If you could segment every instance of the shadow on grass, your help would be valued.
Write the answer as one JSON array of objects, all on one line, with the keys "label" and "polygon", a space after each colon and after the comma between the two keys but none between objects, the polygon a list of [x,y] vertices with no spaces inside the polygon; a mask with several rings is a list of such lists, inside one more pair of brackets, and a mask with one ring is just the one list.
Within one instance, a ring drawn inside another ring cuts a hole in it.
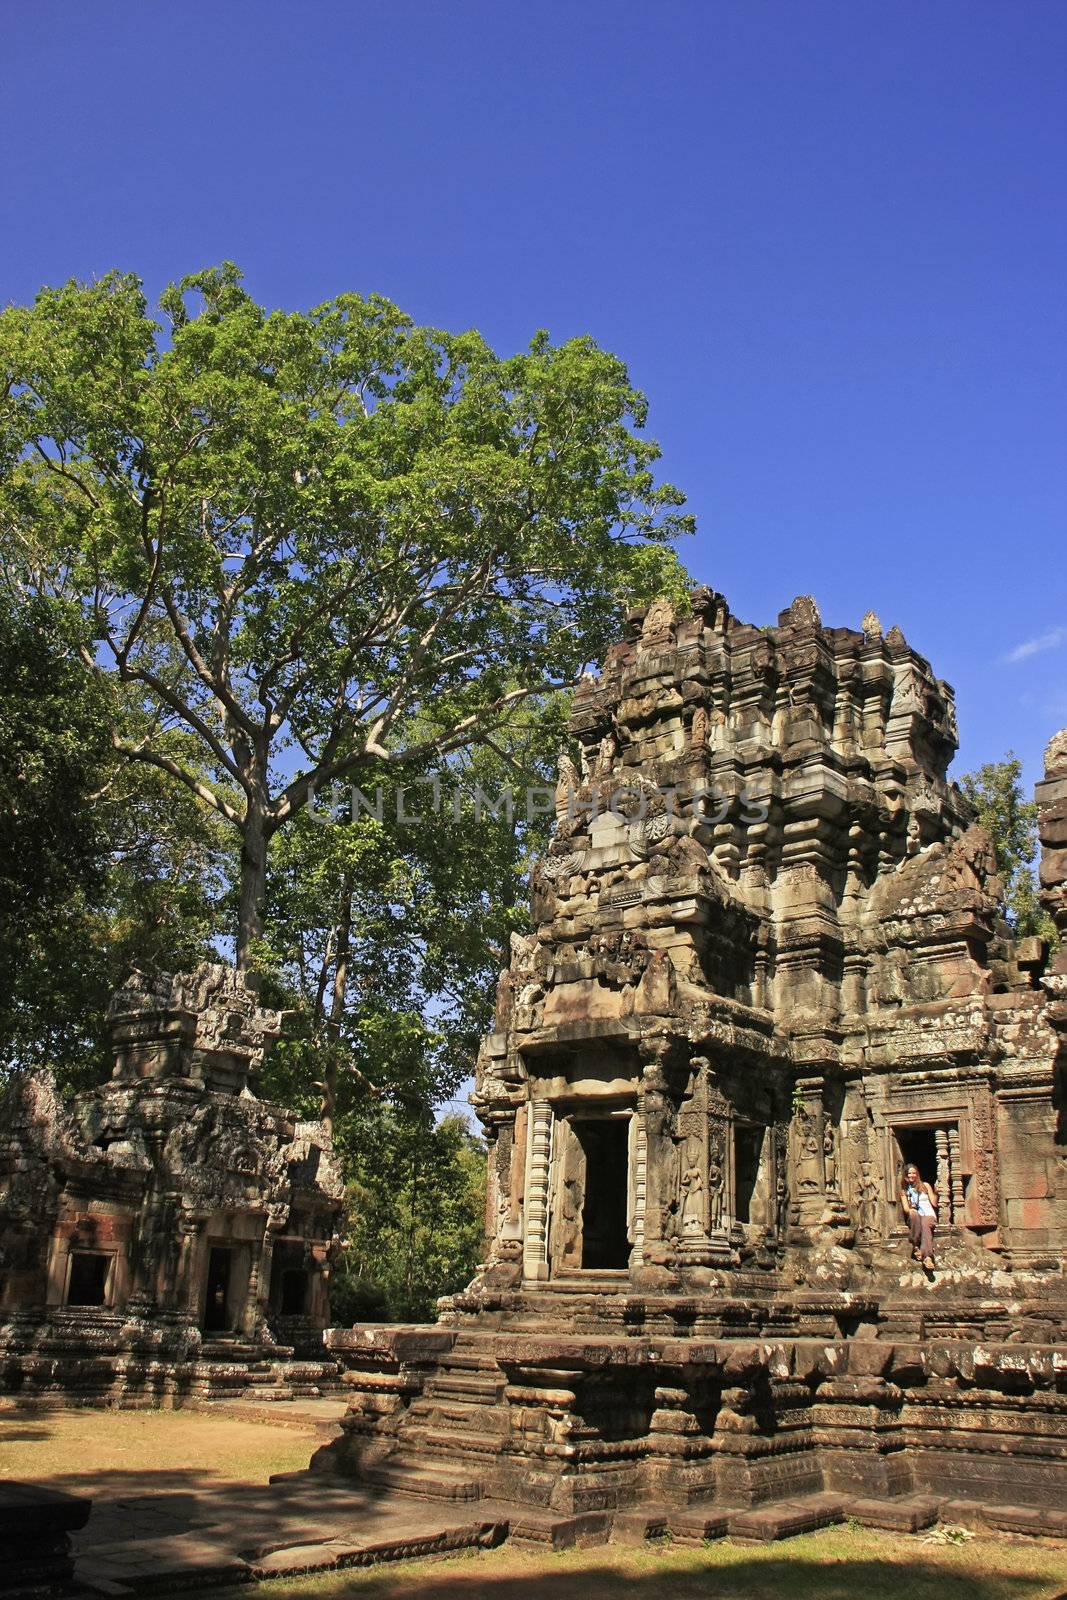
[{"label": "shadow on grass", "polygon": [[1003,1566],[990,1563],[988,1552],[947,1551],[940,1561],[909,1541],[887,1547],[887,1558],[834,1555],[817,1539],[804,1538],[767,1549],[724,1544],[708,1551],[664,1552],[658,1560],[654,1552],[619,1549],[615,1564],[587,1551],[583,1557],[529,1556],[530,1571],[511,1570],[492,1572],[495,1556],[422,1563],[337,1574],[325,1580],[277,1580],[216,1595],[221,1600],[304,1600],[437,1600],[655,1600],[1053,1600],[1062,1587],[1063,1577],[1056,1578],[1058,1553],[1045,1551],[1044,1571],[1014,1572],[1011,1548],[1005,1548]]},{"label": "shadow on grass", "polygon": [[37,1442],[52,1437],[52,1430],[43,1427],[17,1424],[13,1425],[4,1418],[0,1418],[0,1445],[18,1442]]},{"label": "shadow on grass", "polygon": [[[221,1545],[246,1558],[268,1548],[346,1536],[365,1537],[395,1520],[396,1501],[387,1491],[333,1477],[305,1475],[295,1482],[276,1484],[225,1480],[226,1459],[218,1459],[210,1468],[116,1469],[48,1474],[42,1481],[47,1487],[92,1499],[92,1510],[86,1527],[75,1537],[78,1555],[88,1557],[105,1548],[129,1548],[138,1542],[185,1535]],[[427,1507],[413,1504],[409,1521],[414,1525],[427,1522]],[[459,1511],[449,1521],[478,1521],[477,1513]]]},{"label": "shadow on grass", "polygon": [[0,1402],[0,1445],[27,1442],[38,1442],[52,1437],[55,1430],[49,1423],[49,1414],[46,1409],[22,1403],[15,1396],[5,1395]]}]

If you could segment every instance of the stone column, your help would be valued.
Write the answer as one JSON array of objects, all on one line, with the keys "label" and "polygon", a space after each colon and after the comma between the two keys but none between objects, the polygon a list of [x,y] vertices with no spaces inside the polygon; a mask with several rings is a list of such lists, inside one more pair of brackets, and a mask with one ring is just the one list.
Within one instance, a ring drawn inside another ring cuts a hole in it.
[{"label": "stone column", "polygon": [[958,1125],[952,1124],[948,1131],[948,1157],[951,1192],[951,1206],[950,1219],[956,1223],[962,1223],[964,1210],[964,1192],[960,1135]]},{"label": "stone column", "polygon": [[644,1260],[645,1222],[647,1193],[647,1133],[641,1116],[636,1110],[630,1121],[629,1152],[630,1173],[629,1178],[629,1224],[632,1247],[630,1257],[630,1269],[641,1268]]},{"label": "stone column", "polygon": [[677,1201],[676,1153],[674,1143],[675,1109],[667,1080],[666,1061],[669,1044],[666,1039],[658,1038],[642,1045],[643,1065],[638,1087],[636,1114],[644,1141],[645,1161],[645,1197],[642,1236],[642,1269],[662,1269],[666,1263],[670,1247],[667,1235],[667,1226]]},{"label": "stone column", "polygon": [[553,1117],[551,1105],[545,1101],[536,1101],[531,1104],[528,1139],[524,1213],[523,1277],[527,1279],[544,1280],[549,1276],[547,1252],[549,1219],[548,1200],[552,1147]]},{"label": "stone column", "polygon": [[206,1266],[206,1248],[204,1234],[206,1218],[183,1214],[178,1225],[181,1244],[177,1267],[174,1297],[174,1305],[179,1314],[186,1314],[194,1324],[199,1325],[202,1311],[201,1302]]},{"label": "stone column", "polygon": [[792,1204],[790,1210],[790,1223],[808,1232],[817,1228],[825,1207],[823,1081],[822,1076],[799,1078],[794,1088],[791,1139]]},{"label": "stone column", "polygon": [[939,1198],[940,1211],[939,1216],[942,1224],[953,1221],[952,1208],[951,1169],[948,1132],[944,1127],[938,1127],[935,1131],[936,1165],[935,1185]]},{"label": "stone column", "polygon": [[[269,1269],[270,1257],[269,1232],[262,1239],[250,1241],[246,1247],[249,1252],[248,1279],[243,1309],[237,1320],[240,1331],[248,1338],[255,1338],[260,1330],[264,1317],[266,1295],[269,1291]],[[264,1304],[260,1302],[260,1287],[262,1281],[263,1286]],[[262,1271],[266,1254],[266,1273]]]}]

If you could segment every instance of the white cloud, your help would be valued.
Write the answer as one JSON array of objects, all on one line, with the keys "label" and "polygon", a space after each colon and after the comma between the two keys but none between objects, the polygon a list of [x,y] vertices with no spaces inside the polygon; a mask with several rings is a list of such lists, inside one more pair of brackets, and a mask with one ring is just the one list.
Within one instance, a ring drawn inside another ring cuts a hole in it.
[{"label": "white cloud", "polygon": [[1010,663],[1016,663],[1035,655],[1067,644],[1067,628],[1057,628],[1024,642],[1008,653],[1004,659]]}]

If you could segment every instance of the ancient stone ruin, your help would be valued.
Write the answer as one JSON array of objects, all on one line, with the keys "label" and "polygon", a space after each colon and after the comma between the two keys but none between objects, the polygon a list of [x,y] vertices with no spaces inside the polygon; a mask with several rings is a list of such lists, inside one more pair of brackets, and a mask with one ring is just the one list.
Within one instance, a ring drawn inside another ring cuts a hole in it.
[{"label": "ancient stone ruin", "polygon": [[[797,598],[773,628],[741,624],[718,594],[699,588],[685,618],[657,601],[577,693],[571,727],[583,755],[580,772],[562,762],[554,841],[533,877],[533,934],[516,938],[478,1065],[475,1104],[490,1141],[486,1263],[468,1290],[443,1303],[437,1327],[364,1327],[327,1334],[352,1389],[343,1435],[314,1465],[428,1497],[507,1499],[530,1538],[672,1529],[676,1537],[766,1537],[850,1514],[901,1529],[922,1526],[957,1499],[1000,1527],[1067,1531],[1067,1350],[1063,1342],[1067,1224],[1067,956],[1050,963],[1042,940],[1014,940],[1001,916],[993,849],[945,772],[958,743],[952,690],[900,633],[868,613],[860,630],[824,627],[811,598]],[[1042,788],[1043,895],[1067,934],[1067,735],[1058,736]],[[914,1162],[940,1193],[936,1271],[913,1262],[898,1195],[902,1162]]]},{"label": "ancient stone ruin", "polygon": [[280,1030],[280,1014],[263,1009],[242,977],[227,967],[205,964],[190,976],[133,977],[110,1007],[115,1064],[111,1081],[63,1107],[47,1075],[16,1076],[7,1087],[0,1109],[0,1390],[32,1396],[149,1403],[242,1392],[272,1397],[313,1392],[336,1371],[321,1349],[328,1317],[328,1275],[343,1187],[323,1128],[256,1098],[249,1087],[269,1042]]}]

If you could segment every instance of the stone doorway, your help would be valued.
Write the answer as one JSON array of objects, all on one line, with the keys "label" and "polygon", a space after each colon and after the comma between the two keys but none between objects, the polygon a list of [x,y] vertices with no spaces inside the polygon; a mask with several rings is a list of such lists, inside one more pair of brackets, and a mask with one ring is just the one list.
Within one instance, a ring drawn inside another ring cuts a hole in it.
[{"label": "stone doorway", "polygon": [[206,1279],[206,1292],[202,1327],[205,1332],[228,1332],[231,1325],[229,1301],[233,1258],[233,1250],[213,1245],[210,1249]]},{"label": "stone doorway", "polygon": [[580,1217],[580,1266],[586,1270],[627,1270],[631,1246],[628,1234],[628,1150],[629,1120],[620,1118],[573,1119],[572,1132],[584,1156],[584,1195]]},{"label": "stone doorway", "polygon": [[906,1125],[893,1127],[896,1161],[892,1197],[899,1222],[899,1185],[902,1168],[906,1165],[916,1164],[924,1181],[929,1182],[939,1193],[939,1221],[942,1226],[963,1221],[966,1181],[963,1165],[958,1122]]}]

